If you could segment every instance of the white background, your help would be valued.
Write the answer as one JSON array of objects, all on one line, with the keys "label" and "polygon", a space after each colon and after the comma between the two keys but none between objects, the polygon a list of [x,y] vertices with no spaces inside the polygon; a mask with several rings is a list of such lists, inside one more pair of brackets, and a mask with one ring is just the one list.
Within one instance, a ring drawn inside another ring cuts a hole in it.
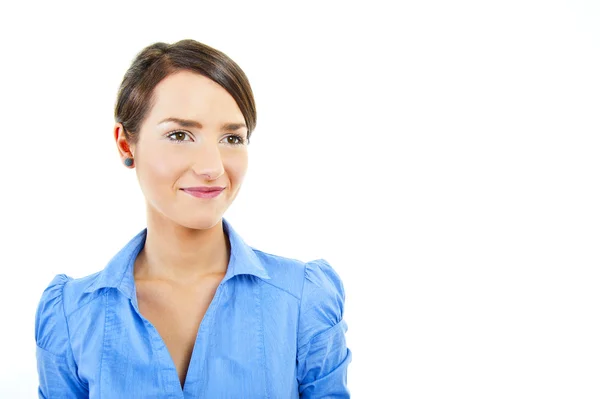
[{"label": "white background", "polygon": [[600,398],[600,326],[599,251],[600,3],[596,1],[439,1],[390,2],[123,2],[113,5],[97,2],[5,2],[0,11],[1,29],[0,260],[2,284],[0,291],[0,398],[34,398],[37,387],[33,315],[42,292],[57,272],[79,277],[98,271],[145,223],[144,202],[134,174],[120,163],[112,136],[114,103],[121,78],[138,51],[154,42],[192,38],[224,51],[245,70],[255,91],[259,121],[250,145],[250,169],[240,195],[225,216],[250,245],[268,252],[304,260],[325,257],[341,275],[346,287],[347,340],[353,354],[348,383],[355,398]]}]

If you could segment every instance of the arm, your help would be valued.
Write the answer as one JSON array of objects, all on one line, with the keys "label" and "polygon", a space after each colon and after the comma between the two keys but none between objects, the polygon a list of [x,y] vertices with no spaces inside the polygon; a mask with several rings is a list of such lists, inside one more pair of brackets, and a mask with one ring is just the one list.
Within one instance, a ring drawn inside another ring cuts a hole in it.
[{"label": "arm", "polygon": [[300,316],[298,336],[297,371],[300,398],[305,399],[330,398],[349,398],[350,394],[347,387],[347,367],[351,360],[351,351],[346,347],[345,333],[347,329],[346,323],[343,319],[343,312],[345,297],[343,285],[340,278],[326,261],[322,259],[306,263],[304,287],[300,307]]},{"label": "arm", "polygon": [[63,296],[63,289],[69,278],[64,275],[57,275],[43,293],[36,312],[35,327],[37,367],[39,378],[39,385],[38,394],[40,399],[81,398],[88,398],[87,389],[77,376],[77,369],[71,349],[67,321],[64,309]]}]

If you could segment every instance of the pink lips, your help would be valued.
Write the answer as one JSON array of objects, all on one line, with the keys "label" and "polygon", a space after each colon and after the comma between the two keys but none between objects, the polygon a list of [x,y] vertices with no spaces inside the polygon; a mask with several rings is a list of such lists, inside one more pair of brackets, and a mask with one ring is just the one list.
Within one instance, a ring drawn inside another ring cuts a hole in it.
[{"label": "pink lips", "polygon": [[200,198],[213,198],[218,196],[224,189],[224,187],[191,187],[187,188],[183,188],[182,190],[187,193],[195,197]]}]

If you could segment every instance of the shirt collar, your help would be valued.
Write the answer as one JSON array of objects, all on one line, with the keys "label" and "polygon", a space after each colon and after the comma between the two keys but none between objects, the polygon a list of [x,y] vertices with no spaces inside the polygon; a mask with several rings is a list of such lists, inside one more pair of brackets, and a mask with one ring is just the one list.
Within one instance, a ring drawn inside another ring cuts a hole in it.
[{"label": "shirt collar", "polygon": [[[133,271],[134,262],[137,256],[144,246],[147,232],[147,228],[144,228],[125,245],[108,263],[104,269],[100,272],[94,282],[84,291],[89,293],[102,288],[117,288],[129,298],[133,298],[135,290]],[[256,276],[262,279],[271,279],[252,247],[248,246],[239,235],[235,231],[227,220],[223,218],[223,229],[229,238],[230,246],[230,257],[226,273],[223,282],[227,281],[237,275],[247,274]]]}]

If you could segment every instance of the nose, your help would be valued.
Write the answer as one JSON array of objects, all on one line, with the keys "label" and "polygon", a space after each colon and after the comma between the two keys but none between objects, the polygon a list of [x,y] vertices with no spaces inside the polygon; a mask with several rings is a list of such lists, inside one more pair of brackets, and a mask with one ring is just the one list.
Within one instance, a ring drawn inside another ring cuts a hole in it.
[{"label": "nose", "polygon": [[208,180],[215,180],[224,173],[224,168],[220,151],[218,145],[209,144],[205,142],[199,145],[198,151],[194,155],[194,162],[192,166],[194,173]]}]

